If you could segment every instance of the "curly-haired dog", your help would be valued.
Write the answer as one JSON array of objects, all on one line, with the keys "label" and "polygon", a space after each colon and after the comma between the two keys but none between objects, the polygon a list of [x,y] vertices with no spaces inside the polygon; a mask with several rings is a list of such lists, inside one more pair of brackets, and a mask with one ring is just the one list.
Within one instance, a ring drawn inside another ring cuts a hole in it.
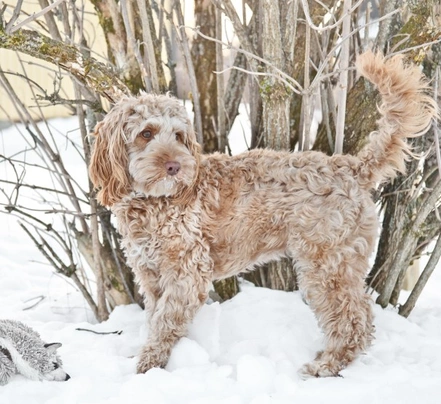
[{"label": "curly-haired dog", "polygon": [[146,310],[150,313],[148,340],[140,355],[137,372],[144,372],[153,367],[164,367],[177,340],[186,334],[187,325],[206,299],[212,280],[225,278],[252,269],[256,265],[286,256],[294,259],[301,288],[325,334],[326,346],[311,363],[305,365],[301,371],[304,376],[334,376],[368,346],[373,337],[373,318],[370,299],[364,290],[364,280],[378,227],[375,207],[370,195],[377,183],[405,169],[405,157],[409,150],[404,138],[420,134],[426,130],[436,112],[434,101],[426,95],[427,85],[417,67],[405,65],[399,55],[386,61],[382,56],[366,53],[358,59],[358,70],[377,86],[382,96],[379,130],[357,156],[343,155],[328,156],[314,151],[298,153],[254,150],[232,157],[223,154],[201,155],[189,118],[178,100],[169,96],[148,94],[121,99],[96,128],[96,141],[90,165],[90,177],[99,190],[98,199],[104,205],[110,206],[117,218],[128,263],[132,267],[145,299]]}]

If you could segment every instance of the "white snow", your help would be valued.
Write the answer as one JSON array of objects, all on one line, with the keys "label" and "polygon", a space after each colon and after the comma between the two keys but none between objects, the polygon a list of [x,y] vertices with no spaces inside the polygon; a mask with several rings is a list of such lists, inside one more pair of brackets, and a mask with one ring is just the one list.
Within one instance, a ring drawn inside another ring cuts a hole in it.
[{"label": "white snow", "polygon": [[[243,284],[241,292],[229,302],[204,305],[190,327],[189,334],[176,345],[166,369],[153,369],[145,374],[136,374],[136,357],[148,333],[144,325],[145,314],[135,305],[117,307],[106,322],[97,325],[90,310],[78,291],[48,266],[10,215],[0,215],[0,317],[21,320],[35,329],[49,342],[60,342],[64,345],[59,349],[65,368],[72,378],[66,382],[32,381],[18,375],[13,377],[8,385],[0,388],[0,404],[142,404],[230,404],[347,403],[368,404],[415,403],[436,404],[441,403],[441,267],[436,270],[409,319],[401,318],[394,309],[383,310],[375,305],[376,339],[370,349],[342,372],[342,378],[300,380],[297,371],[302,364],[312,359],[317,351],[323,347],[323,339],[313,314],[297,292],[290,293],[268,290]],[[75,329],[85,328],[97,331],[123,331],[119,334],[99,335]],[[45,299],[32,309],[23,310],[33,304],[40,295]],[[0,136],[11,136],[11,132],[5,130]],[[70,127],[69,120],[62,125]]]}]

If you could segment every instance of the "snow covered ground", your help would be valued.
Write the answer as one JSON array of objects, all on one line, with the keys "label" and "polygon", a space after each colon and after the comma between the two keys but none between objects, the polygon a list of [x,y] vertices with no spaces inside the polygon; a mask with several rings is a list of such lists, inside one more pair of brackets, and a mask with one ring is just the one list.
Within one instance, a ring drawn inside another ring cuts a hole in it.
[{"label": "snow covered ground", "polygon": [[[299,294],[273,291],[245,285],[236,297],[226,303],[205,305],[194,320],[187,338],[183,338],[175,348],[166,369],[154,369],[142,375],[135,374],[136,356],[148,333],[144,326],[144,313],[135,305],[116,308],[107,322],[98,325],[79,292],[63,278],[53,272],[10,216],[0,215],[0,318],[21,320],[35,329],[49,342],[61,342],[60,354],[71,379],[66,382],[35,382],[16,375],[7,386],[0,387],[0,404],[136,404],[140,403],[159,404],[252,404],[323,403],[392,404],[441,403],[441,267],[435,272],[409,319],[401,318],[393,309],[383,310],[375,306],[376,341],[368,351],[342,372],[342,378],[300,380],[296,372],[303,363],[313,359],[315,352],[323,346],[322,336],[312,313]],[[85,328],[97,331],[123,331],[120,335],[99,335],[75,329]],[[40,295],[44,297],[41,303],[30,309]]]}]

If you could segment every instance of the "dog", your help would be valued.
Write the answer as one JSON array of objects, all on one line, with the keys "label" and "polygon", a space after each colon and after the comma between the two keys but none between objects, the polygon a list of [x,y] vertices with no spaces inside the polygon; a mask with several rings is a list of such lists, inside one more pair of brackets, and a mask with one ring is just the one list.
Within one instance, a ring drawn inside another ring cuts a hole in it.
[{"label": "dog", "polygon": [[95,142],[89,167],[90,178],[98,191],[97,198],[102,205],[109,206],[116,216],[127,260],[144,296],[150,333],[140,355],[136,371],[143,373],[154,367],[165,367],[172,349],[178,339],[186,334],[187,326],[206,299],[212,281],[252,270],[255,266],[286,256],[293,259],[302,291],[325,335],[326,345],[313,361],[304,365],[299,371],[303,377],[335,376],[369,346],[373,338],[373,317],[370,297],[365,292],[365,279],[378,230],[376,210],[370,194],[377,184],[405,170],[405,158],[412,153],[405,139],[426,132],[436,112],[435,101],[426,94],[428,86],[418,67],[405,64],[401,55],[388,59],[368,51],[357,59],[358,71],[376,85],[382,97],[378,132],[372,134],[369,143],[356,155],[328,155],[312,151],[294,153],[261,149],[252,150],[232,157],[222,154],[202,155],[191,123],[180,101],[170,96],[146,94],[121,99],[95,128]]},{"label": "dog", "polygon": [[62,368],[62,362],[60,358],[56,353],[57,349],[61,347],[61,343],[45,343],[36,331],[21,322],[12,320],[0,320],[0,385],[4,385],[8,383],[13,374],[20,374],[32,380],[66,381],[71,378]]}]

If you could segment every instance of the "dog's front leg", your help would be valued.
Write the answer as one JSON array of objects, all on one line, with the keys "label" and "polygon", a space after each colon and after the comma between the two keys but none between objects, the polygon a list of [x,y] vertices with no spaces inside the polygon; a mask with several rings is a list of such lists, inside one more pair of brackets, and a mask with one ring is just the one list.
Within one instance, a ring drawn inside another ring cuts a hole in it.
[{"label": "dog's front leg", "polygon": [[203,305],[207,298],[211,280],[210,272],[203,272],[196,268],[192,272],[175,271],[171,270],[161,276],[159,280],[160,290],[160,296],[155,305],[149,321],[149,336],[146,345],[143,347],[137,367],[137,373],[144,373],[154,367],[165,367],[167,363],[172,349],[176,342],[182,337],[186,335],[188,323],[192,321],[199,308]]}]

